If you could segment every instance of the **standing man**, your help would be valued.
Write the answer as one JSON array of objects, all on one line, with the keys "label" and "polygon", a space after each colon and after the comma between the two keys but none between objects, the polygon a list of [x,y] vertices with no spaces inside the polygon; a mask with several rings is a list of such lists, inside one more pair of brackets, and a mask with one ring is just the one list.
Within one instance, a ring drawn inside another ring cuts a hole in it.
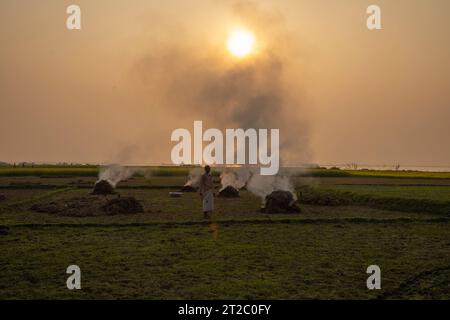
[{"label": "standing man", "polygon": [[213,178],[210,172],[211,170],[210,166],[206,165],[204,169],[205,173],[201,176],[199,190],[201,196],[203,200],[203,208],[204,218],[210,218],[214,208],[214,189]]}]

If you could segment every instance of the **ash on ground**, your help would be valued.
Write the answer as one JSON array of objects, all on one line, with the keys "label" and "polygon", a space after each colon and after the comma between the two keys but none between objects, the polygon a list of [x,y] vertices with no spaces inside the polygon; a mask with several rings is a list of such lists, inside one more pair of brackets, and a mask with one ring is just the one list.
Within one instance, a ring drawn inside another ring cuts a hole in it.
[{"label": "ash on ground", "polygon": [[296,200],[291,192],[287,191],[274,191],[266,197],[265,200],[265,207],[261,208],[261,212],[274,214],[279,213],[297,213],[301,212]]},{"label": "ash on ground", "polygon": [[94,188],[92,192],[93,195],[104,195],[115,194],[115,192],[114,188],[108,181],[104,180],[100,180],[95,183]]},{"label": "ash on ground", "polygon": [[184,185],[180,190],[180,192],[197,192],[197,188],[196,188],[191,185]]},{"label": "ash on ground", "polygon": [[142,205],[133,197],[119,197],[111,199],[104,197],[89,195],[88,196],[78,197],[45,203],[34,204],[31,208],[34,212],[53,214],[62,216],[79,217],[99,216],[123,214],[135,214],[144,212]]},{"label": "ash on ground", "polygon": [[109,200],[102,208],[107,215],[124,214],[143,213],[144,211],[143,206],[133,197],[119,197],[114,199]]},{"label": "ash on ground", "polygon": [[219,191],[218,197],[231,198],[235,198],[240,197],[239,192],[237,189],[231,186],[228,186]]}]

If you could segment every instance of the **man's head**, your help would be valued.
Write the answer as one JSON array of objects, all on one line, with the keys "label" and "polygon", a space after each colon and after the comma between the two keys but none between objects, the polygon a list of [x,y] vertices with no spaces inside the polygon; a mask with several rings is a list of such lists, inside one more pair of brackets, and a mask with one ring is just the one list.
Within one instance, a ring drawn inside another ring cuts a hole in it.
[{"label": "man's head", "polygon": [[206,165],[204,168],[204,169],[206,173],[210,173],[211,169],[209,165]]}]

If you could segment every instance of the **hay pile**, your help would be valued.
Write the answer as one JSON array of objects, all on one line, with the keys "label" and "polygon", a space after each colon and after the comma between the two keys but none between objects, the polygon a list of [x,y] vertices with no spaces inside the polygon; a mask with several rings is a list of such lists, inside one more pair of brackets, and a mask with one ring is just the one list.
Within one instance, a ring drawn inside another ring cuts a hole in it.
[{"label": "hay pile", "polygon": [[228,186],[219,191],[218,197],[231,198],[235,198],[240,197],[239,192],[237,189],[231,186]]},{"label": "hay pile", "polygon": [[104,204],[106,200],[99,197],[91,196],[87,196],[85,197],[74,197],[74,198],[57,201],[53,201],[48,203],[42,203],[34,204],[31,208],[31,210],[41,213],[57,214],[63,216],[80,217],[93,216],[98,215],[98,209]]},{"label": "hay pile", "polygon": [[108,215],[124,214],[128,214],[143,213],[144,210],[141,204],[133,197],[120,197],[108,201],[102,208],[104,212]]},{"label": "hay pile", "polygon": [[265,200],[265,207],[261,208],[261,212],[266,213],[270,213],[274,214],[279,213],[297,213],[301,212],[301,211],[292,193],[288,191],[274,191],[266,197]]},{"label": "hay pile", "polygon": [[180,190],[180,192],[197,192],[197,188],[196,188],[191,185],[184,185]]},{"label": "hay pile", "polygon": [[114,188],[108,181],[104,180],[100,180],[95,183],[94,188],[92,192],[93,195],[102,195],[115,194]]},{"label": "hay pile", "polygon": [[142,206],[134,197],[119,197],[112,199],[108,199],[104,197],[89,195],[88,196],[78,197],[45,203],[34,204],[31,208],[34,212],[53,214],[62,216],[77,217],[101,216],[105,215],[128,214],[135,214],[145,212]]}]

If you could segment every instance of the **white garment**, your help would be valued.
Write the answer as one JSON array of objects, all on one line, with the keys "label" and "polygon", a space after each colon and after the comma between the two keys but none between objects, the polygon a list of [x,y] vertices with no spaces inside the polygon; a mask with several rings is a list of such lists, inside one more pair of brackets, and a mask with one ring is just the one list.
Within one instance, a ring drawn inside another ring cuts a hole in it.
[{"label": "white garment", "polygon": [[209,191],[204,192],[203,197],[203,212],[208,212],[213,211],[214,207],[214,200],[213,191],[211,190],[207,190]]}]

